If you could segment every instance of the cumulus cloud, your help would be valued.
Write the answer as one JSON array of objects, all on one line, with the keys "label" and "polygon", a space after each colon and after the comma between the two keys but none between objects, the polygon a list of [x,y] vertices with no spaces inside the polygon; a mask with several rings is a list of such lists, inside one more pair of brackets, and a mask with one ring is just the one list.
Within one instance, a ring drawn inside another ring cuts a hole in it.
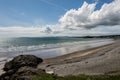
[{"label": "cumulus cloud", "polygon": [[119,7],[120,0],[114,0],[114,1],[110,3],[106,3],[102,5],[101,9],[97,10],[95,10],[97,3],[88,4],[87,2],[84,2],[82,6],[81,8],[80,6],[80,8],[76,10],[77,9],[72,9],[66,12],[64,16],[62,16],[59,20],[60,23],[63,28],[76,27],[80,27],[91,28],[96,27],[100,25],[108,26],[115,25],[120,25],[120,5]]},{"label": "cumulus cloud", "polygon": [[3,37],[18,37],[16,36],[21,37],[19,36],[23,37],[27,37],[28,35],[28,37],[39,36],[48,36],[46,34],[51,32],[51,29],[47,27],[44,27],[44,30],[43,27],[26,27],[16,26],[12,26],[10,27],[0,27],[0,36]]},{"label": "cumulus cloud", "polygon": [[47,27],[42,28],[41,32],[46,33],[51,33],[52,31],[52,29],[51,28],[47,26]]},{"label": "cumulus cloud", "polygon": [[53,35],[58,34],[62,32],[64,30],[60,27],[58,26],[60,25],[55,24],[57,25],[53,25],[39,26],[31,26],[27,27],[19,26],[14,26],[4,27],[0,27],[0,36],[3,37],[27,37],[42,36],[55,36]]},{"label": "cumulus cloud", "polygon": [[78,36],[95,35],[101,35],[116,34],[120,34],[120,5],[119,7],[120,0],[114,0],[114,1],[110,3],[106,3],[102,5],[102,6],[99,10],[95,10],[97,3],[88,4],[87,2],[84,2],[82,6],[78,9],[72,9],[68,11],[59,19],[59,23],[58,23],[54,25],[39,26],[27,27],[16,26],[4,27],[0,27],[0,36],[4,36],[3,37],[7,35],[12,36],[31,36]]},{"label": "cumulus cloud", "polygon": [[3,37],[35,37],[39,36],[43,37],[48,36],[79,36],[94,35],[103,35],[116,34],[120,34],[120,25],[112,26],[106,26],[108,27],[104,26],[100,26],[90,29],[79,28],[75,30],[66,29],[58,28],[54,27],[56,26],[51,26],[51,28],[49,24],[49,27],[44,28],[46,27],[17,27],[19,26],[15,27],[0,27],[0,36]]}]

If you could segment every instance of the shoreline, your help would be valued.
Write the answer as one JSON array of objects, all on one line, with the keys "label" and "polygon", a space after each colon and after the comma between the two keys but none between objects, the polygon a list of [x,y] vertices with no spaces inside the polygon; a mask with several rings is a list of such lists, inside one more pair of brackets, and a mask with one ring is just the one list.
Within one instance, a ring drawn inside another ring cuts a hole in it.
[{"label": "shoreline", "polygon": [[[53,58],[53,57],[61,56],[61,55],[65,55],[66,54],[72,53],[80,50],[85,50],[89,48],[94,48],[94,47],[97,47],[102,45],[106,45],[107,44],[113,43],[114,41],[113,39],[100,39],[99,41],[97,38],[96,40],[88,40],[88,41],[78,41],[78,42],[72,42],[72,43],[70,43],[68,42],[68,43],[62,43],[62,44],[54,44],[54,45],[49,45],[49,49],[47,45],[46,48],[35,49],[35,50],[28,50],[26,49],[27,47],[24,47],[25,48],[25,51],[19,51],[19,50],[21,50],[22,47],[19,49],[18,51],[16,51],[17,50],[17,47],[16,48],[15,47],[13,47],[13,51],[10,51],[8,50],[8,52],[7,52],[7,49],[5,49],[6,50],[6,52],[0,52],[0,58],[2,58],[2,57],[6,57],[6,58],[12,58],[18,55],[20,55],[20,54],[32,54],[32,55],[38,56],[38,57],[42,57],[43,59],[46,59],[46,58]],[[33,47],[34,48],[35,46],[32,46],[31,48]],[[39,48],[39,46],[36,46],[36,48],[38,47]],[[11,47],[10,50],[12,50]],[[14,51],[14,48],[15,48],[15,51]],[[55,46],[57,46],[55,47]],[[29,46],[28,47],[29,47]],[[53,47],[54,46],[54,47]]]},{"label": "shoreline", "polygon": [[[78,51],[73,52],[68,54],[63,55],[51,58],[44,59],[44,62],[47,63],[54,63],[52,62],[56,60],[57,61],[57,60],[62,59],[64,61],[63,59],[72,59],[77,57],[81,57],[86,55],[90,55],[88,54],[93,52],[90,51],[96,51],[102,48],[111,46],[112,45],[117,43],[117,41],[114,42],[109,44],[108,44],[96,47],[86,49]],[[62,60],[58,61],[60,62]],[[84,54],[85,53],[87,54]],[[56,62],[55,62],[55,63],[56,63]]]},{"label": "shoreline", "polygon": [[[55,65],[64,65],[64,64],[68,64],[69,63],[71,64],[71,63],[76,63],[76,62],[82,61],[84,59],[88,58],[89,56],[88,54],[90,54],[91,52],[90,52],[91,50],[96,50],[100,48],[101,48],[112,45],[112,44],[115,44],[116,42],[113,42],[114,43],[106,44],[106,45],[103,45],[98,47],[90,48],[89,49],[85,49],[85,50],[77,51],[73,53],[66,54],[61,56],[55,57],[54,58],[46,59],[44,60],[44,63],[39,66],[38,66],[38,68],[43,68],[43,69],[46,68],[46,71],[49,71],[49,69],[48,68],[52,66],[55,66]],[[4,64],[0,65],[0,75],[4,72],[1,70]],[[83,56],[83,59],[80,60],[80,59],[77,58],[81,57],[81,55]],[[47,68],[45,66],[49,66]],[[86,55],[85,53],[87,53]],[[79,53],[81,53],[79,54]],[[80,55],[80,54],[82,54]],[[87,55],[87,56],[86,56]],[[85,57],[84,56],[85,56]],[[88,56],[88,57],[87,57]],[[42,65],[42,66],[41,66]],[[44,66],[44,67],[43,66]],[[50,71],[51,71],[51,70]],[[53,70],[52,71],[53,71]]]},{"label": "shoreline", "polygon": [[5,72],[1,69],[5,66],[4,65],[5,64],[0,65],[0,75],[4,73]]},{"label": "shoreline", "polygon": [[119,69],[120,64],[119,59],[120,61],[120,41],[116,41],[116,42],[102,46],[98,47],[85,50],[81,51],[73,52],[75,53],[68,54],[61,56],[56,57],[54,58],[46,59],[43,64],[39,65],[38,68],[41,68],[46,70],[46,72],[52,71],[56,74],[60,76],[73,75],[85,74],[90,75],[96,75],[113,74],[120,74],[120,67]]}]

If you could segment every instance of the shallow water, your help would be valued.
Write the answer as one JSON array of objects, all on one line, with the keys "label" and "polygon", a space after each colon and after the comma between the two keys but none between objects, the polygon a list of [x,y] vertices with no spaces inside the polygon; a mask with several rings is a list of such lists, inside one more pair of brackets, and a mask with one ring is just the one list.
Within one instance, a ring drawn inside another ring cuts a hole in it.
[{"label": "shallow water", "polygon": [[55,37],[53,38],[51,37],[47,38],[8,38],[0,39],[0,63],[2,63],[7,60],[14,57],[15,56],[22,54],[32,54],[42,58],[50,58],[62,55],[71,53],[77,51],[84,50],[90,48],[96,47],[108,44],[115,42],[111,39],[95,39],[85,38],[87,39],[81,38],[75,38]]}]

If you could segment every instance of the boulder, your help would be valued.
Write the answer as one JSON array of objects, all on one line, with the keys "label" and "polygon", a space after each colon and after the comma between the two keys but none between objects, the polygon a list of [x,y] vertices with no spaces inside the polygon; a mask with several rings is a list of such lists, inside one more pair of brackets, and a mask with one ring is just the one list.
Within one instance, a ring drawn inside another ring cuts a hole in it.
[{"label": "boulder", "polygon": [[[34,75],[36,75],[40,74],[45,73],[45,71],[41,69],[34,68],[26,66],[19,68],[15,73],[9,72],[8,70],[8,72],[1,75],[0,80],[35,80],[33,79],[32,79]],[[10,75],[10,73],[11,73],[11,74]]]},{"label": "boulder", "polygon": [[43,60],[42,59],[37,57],[33,55],[20,55],[16,57],[12,60],[6,63],[3,69],[4,71],[8,71],[14,69],[20,69],[18,68],[26,66],[33,67],[37,67],[38,64],[43,62]]},{"label": "boulder", "polygon": [[36,75],[40,73],[45,73],[45,70],[39,69],[37,69],[37,66],[38,64],[43,62],[43,60],[42,59],[37,57],[33,55],[20,55],[18,56],[14,58],[12,58],[14,59],[6,63],[3,69],[5,72],[5,73],[0,76],[0,80],[34,80],[32,79],[33,75]]}]

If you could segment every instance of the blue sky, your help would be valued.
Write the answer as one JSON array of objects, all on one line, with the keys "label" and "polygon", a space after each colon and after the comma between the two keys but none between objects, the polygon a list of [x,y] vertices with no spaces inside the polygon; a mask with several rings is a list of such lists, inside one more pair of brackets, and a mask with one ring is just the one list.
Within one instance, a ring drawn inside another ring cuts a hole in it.
[{"label": "blue sky", "polygon": [[[82,6],[83,2],[85,1],[89,3],[92,3],[96,1],[94,0],[0,0],[0,26],[25,26],[38,25],[55,24],[56,24],[59,18],[63,15],[64,15],[67,10],[73,9],[77,9]],[[106,3],[113,1],[111,0],[99,0],[99,2],[96,8],[97,9],[99,9],[103,3],[108,2]]]},{"label": "blue sky", "polygon": [[[0,0],[0,32],[1,30],[0,36],[4,36],[9,35],[9,36],[16,33],[15,37],[16,35],[17,37],[22,36],[42,36],[40,35],[49,36],[47,35],[52,36],[57,33],[58,33],[58,36],[65,35],[65,36],[71,33],[75,36],[75,35],[79,36],[84,35],[81,33],[87,34],[88,29],[85,28],[89,27],[90,28],[89,32],[94,29],[100,31],[100,32],[105,34],[105,33],[109,34],[111,30],[110,30],[113,26],[117,26],[117,30],[119,25],[119,23],[118,25],[120,19],[118,18],[116,22],[111,23],[113,19],[115,22],[115,18],[113,18],[120,15],[114,13],[119,13],[118,10],[119,7],[117,3],[120,1],[118,0],[75,0]],[[112,7],[114,9],[113,12],[110,12],[111,10]],[[96,16],[102,17],[102,20],[101,18],[93,17]],[[14,29],[14,32],[16,29],[16,32],[12,33]],[[95,32],[95,34],[101,34],[96,32]],[[118,6],[114,6],[115,3]],[[87,21],[87,19],[90,19],[90,21]],[[26,33],[23,33],[25,29]],[[114,17],[109,17],[112,15]],[[101,29],[98,27],[102,26],[101,28]],[[106,27],[102,28],[104,27],[103,26],[108,26]],[[35,33],[31,33],[31,31],[33,32]],[[92,20],[97,19],[94,21]],[[110,21],[107,20],[111,19],[110,20]],[[86,22],[83,21],[86,20]],[[82,28],[83,26],[84,28],[84,29]],[[105,16],[104,14],[105,11]],[[77,16],[78,18],[75,17]],[[79,29],[77,28],[80,27]],[[101,31],[103,30],[104,32]],[[85,13],[85,17],[84,15]],[[116,31],[116,27],[115,28]],[[77,30],[77,34],[76,32]]]}]

